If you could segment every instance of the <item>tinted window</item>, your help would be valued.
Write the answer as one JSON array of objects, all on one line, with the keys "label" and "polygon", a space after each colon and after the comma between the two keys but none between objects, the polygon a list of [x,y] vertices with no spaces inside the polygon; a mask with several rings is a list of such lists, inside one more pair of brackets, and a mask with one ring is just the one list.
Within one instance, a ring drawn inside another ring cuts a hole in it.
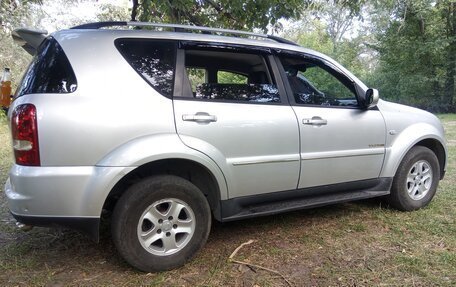
[{"label": "tinted window", "polygon": [[25,94],[42,93],[70,93],[76,90],[77,86],[76,78],[71,66],[62,48],[54,38],[50,37],[43,42],[24,75],[20,85],[15,95],[20,96]]},{"label": "tinted window", "polygon": [[206,71],[205,69],[197,68],[186,68],[186,72],[191,85],[191,88],[192,92],[196,92],[196,87],[206,82]]},{"label": "tinted window", "polygon": [[197,85],[195,97],[199,99],[216,100],[244,101],[253,102],[280,102],[278,90],[274,85],[264,84],[214,84],[206,83],[198,86]]},{"label": "tinted window", "polygon": [[296,102],[298,104],[303,104],[325,106],[358,106],[354,85],[347,78],[325,65],[319,61],[302,58],[292,58],[280,57]]},{"label": "tinted window", "polygon": [[115,41],[115,45],[122,55],[135,70],[139,74],[156,90],[166,97],[171,97],[173,92],[173,87],[175,71],[175,56],[176,46],[176,42],[144,39],[120,39]]},{"label": "tinted window", "polygon": [[248,83],[248,79],[247,76],[231,72],[225,71],[218,71],[217,75],[218,83],[229,84],[246,84]]},{"label": "tinted window", "polygon": [[197,99],[218,101],[216,100],[246,102],[269,103],[276,103],[280,102],[280,96],[276,85],[269,71],[267,60],[263,55],[249,53],[233,52],[221,49],[216,51],[212,50],[185,50],[185,63],[186,71],[183,84],[183,96]]}]

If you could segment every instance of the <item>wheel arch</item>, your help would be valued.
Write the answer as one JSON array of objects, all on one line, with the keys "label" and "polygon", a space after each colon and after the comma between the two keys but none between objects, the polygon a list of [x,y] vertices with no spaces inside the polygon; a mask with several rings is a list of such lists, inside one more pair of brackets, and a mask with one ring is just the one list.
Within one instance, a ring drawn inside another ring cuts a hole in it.
[{"label": "wheel arch", "polygon": [[126,190],[132,185],[146,177],[162,175],[176,175],[189,181],[199,188],[205,196],[211,209],[213,215],[217,220],[221,220],[221,208],[220,204],[221,196],[221,192],[218,181],[213,173],[201,163],[192,160],[181,158],[169,158],[149,162],[139,166],[122,177],[114,186],[108,194],[104,202],[103,207],[104,210],[112,210],[119,199]]},{"label": "wheel arch", "polygon": [[[429,148],[436,156],[438,160],[440,169],[440,178],[442,179],[445,173],[447,157],[447,151],[444,144],[444,139],[437,135],[438,133],[429,133],[419,136],[419,129],[409,129],[403,132],[386,151],[384,164],[380,177],[394,177],[400,164],[403,160],[406,154],[415,146],[423,146]],[[419,126],[427,131],[428,131],[428,125]],[[410,138],[415,138],[411,142]]]},{"label": "wheel arch", "polygon": [[435,139],[428,138],[420,141],[415,144],[414,146],[423,146],[428,148],[432,151],[433,151],[437,158],[439,163],[440,173],[440,179],[443,179],[445,173],[446,161],[446,152],[444,147],[441,143],[441,142]]}]

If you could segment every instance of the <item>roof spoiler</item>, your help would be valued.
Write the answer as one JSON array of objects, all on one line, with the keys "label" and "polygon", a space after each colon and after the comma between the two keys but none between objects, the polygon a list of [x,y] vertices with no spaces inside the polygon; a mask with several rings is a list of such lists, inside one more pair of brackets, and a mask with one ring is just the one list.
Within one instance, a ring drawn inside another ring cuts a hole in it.
[{"label": "roof spoiler", "polygon": [[46,30],[42,30],[25,28],[15,29],[12,33],[12,37],[14,41],[26,51],[30,54],[33,55],[36,53],[37,49],[46,37],[48,33]]}]

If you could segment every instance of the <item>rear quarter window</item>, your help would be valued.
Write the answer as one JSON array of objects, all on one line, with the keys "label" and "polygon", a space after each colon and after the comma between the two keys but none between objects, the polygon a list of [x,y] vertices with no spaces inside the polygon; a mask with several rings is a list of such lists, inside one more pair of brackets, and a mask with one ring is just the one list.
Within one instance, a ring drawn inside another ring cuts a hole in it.
[{"label": "rear quarter window", "polygon": [[77,81],[73,70],[68,59],[59,43],[54,38],[49,37],[42,43],[24,75],[16,93],[16,98],[25,94],[48,93],[71,93],[75,91],[77,87]]},{"label": "rear quarter window", "polygon": [[172,41],[168,41],[149,39],[117,39],[114,44],[121,54],[137,73],[157,91],[164,96],[170,98],[172,97],[173,91],[175,71],[176,49],[176,43]]}]

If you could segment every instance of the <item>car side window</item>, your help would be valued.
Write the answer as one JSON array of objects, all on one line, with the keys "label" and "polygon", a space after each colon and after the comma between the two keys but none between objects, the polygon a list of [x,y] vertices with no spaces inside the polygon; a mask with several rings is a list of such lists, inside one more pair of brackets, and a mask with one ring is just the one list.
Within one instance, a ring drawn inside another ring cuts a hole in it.
[{"label": "car side window", "polygon": [[267,60],[263,55],[249,53],[235,52],[220,50],[201,50],[197,49],[193,50],[185,50],[185,68],[183,88],[183,97],[190,97],[201,100],[214,101],[252,102],[261,103],[280,103],[280,98],[278,89],[274,80],[269,71]]},{"label": "car side window", "polygon": [[207,76],[207,74],[206,69],[202,68],[191,67],[187,67],[186,70],[186,74],[190,83],[191,87],[192,93],[196,93],[196,87],[206,82]]},{"label": "car side window", "polygon": [[122,55],[135,71],[156,90],[164,96],[170,98],[173,93],[173,88],[175,69],[175,59],[176,43],[172,41],[168,41],[145,39],[117,39],[115,42],[116,47]]},{"label": "car side window", "polygon": [[217,73],[217,82],[223,84],[248,84],[248,79],[247,75],[244,75],[232,72],[219,70]]},{"label": "car side window", "polygon": [[57,93],[55,94],[71,93],[75,91],[77,87],[77,81],[72,67],[62,48],[54,38],[49,37],[41,44],[36,55],[33,59],[24,75],[20,85],[16,92],[16,97],[26,94],[47,93]]},{"label": "car side window", "polygon": [[354,84],[338,72],[333,70],[321,61],[300,57],[279,57],[283,66],[296,103],[306,105],[328,106],[351,107],[357,107],[358,105]]}]

